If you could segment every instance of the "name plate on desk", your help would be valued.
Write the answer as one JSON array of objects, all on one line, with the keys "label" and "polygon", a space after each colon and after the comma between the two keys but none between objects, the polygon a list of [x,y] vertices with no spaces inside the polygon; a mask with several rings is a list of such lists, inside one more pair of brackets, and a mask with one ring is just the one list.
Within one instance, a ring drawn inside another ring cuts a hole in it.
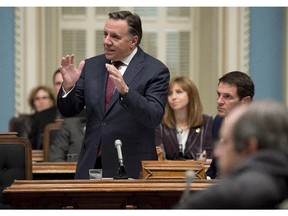
[{"label": "name plate on desk", "polygon": [[206,179],[206,175],[205,168],[202,162],[201,161],[187,160],[180,161],[172,160],[157,161],[155,160],[146,160],[148,161],[143,160],[142,163],[142,178],[145,179],[184,179],[185,177],[185,172],[188,170],[193,170],[195,173],[195,177],[198,179]]}]

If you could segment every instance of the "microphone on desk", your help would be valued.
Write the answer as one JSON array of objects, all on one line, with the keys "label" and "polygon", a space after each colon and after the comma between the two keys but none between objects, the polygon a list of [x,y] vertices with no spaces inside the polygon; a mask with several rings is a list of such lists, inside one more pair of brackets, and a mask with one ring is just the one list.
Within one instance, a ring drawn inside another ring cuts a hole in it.
[{"label": "microphone on desk", "polygon": [[126,169],[125,168],[123,159],[122,155],[122,151],[121,148],[122,144],[121,140],[117,139],[116,141],[115,139],[115,148],[117,149],[117,153],[119,162],[118,173],[117,171],[117,176],[114,177],[114,179],[128,179],[128,177],[126,173]]},{"label": "microphone on desk", "polygon": [[191,184],[194,180],[195,178],[195,172],[192,170],[188,170],[185,172],[186,180],[186,187],[183,193],[179,202],[180,203],[184,203],[188,198],[190,194],[190,190]]},{"label": "microphone on desk", "polygon": [[183,129],[179,128],[177,128],[177,132],[178,144],[178,154],[177,159],[180,160],[186,160],[184,159],[183,150],[182,137]]}]

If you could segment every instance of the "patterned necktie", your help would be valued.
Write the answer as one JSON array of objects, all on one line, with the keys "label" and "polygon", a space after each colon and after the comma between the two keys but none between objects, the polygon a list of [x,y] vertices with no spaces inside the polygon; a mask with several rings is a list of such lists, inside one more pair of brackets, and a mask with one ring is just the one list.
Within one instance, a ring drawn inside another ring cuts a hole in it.
[{"label": "patterned necktie", "polygon": [[[115,87],[115,85],[113,81],[109,76],[108,74],[108,77],[106,89],[105,107],[107,109],[108,106],[113,94]],[[124,63],[120,61],[116,61],[112,63],[117,69]]]},{"label": "patterned necktie", "polygon": [[[109,76],[108,74],[108,77],[106,89],[105,107],[107,109],[108,106],[113,94],[114,88],[115,90],[115,85],[113,81]],[[124,63],[120,61],[116,61],[112,63],[117,69]],[[101,143],[100,146],[99,145],[98,150],[97,157],[100,157],[101,155],[102,150],[101,149]]]}]

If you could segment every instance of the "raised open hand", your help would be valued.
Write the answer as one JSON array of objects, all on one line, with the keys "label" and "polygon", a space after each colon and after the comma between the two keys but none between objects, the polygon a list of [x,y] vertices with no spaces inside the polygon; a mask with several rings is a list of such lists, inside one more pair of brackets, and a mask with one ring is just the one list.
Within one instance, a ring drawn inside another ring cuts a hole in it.
[{"label": "raised open hand", "polygon": [[79,78],[81,74],[83,68],[85,64],[85,62],[84,60],[79,63],[78,67],[77,69],[74,63],[74,61],[75,57],[73,53],[72,55],[67,55],[64,57],[62,57],[60,69],[63,79],[63,86],[66,92],[67,91],[68,91],[75,85]]},{"label": "raised open hand", "polygon": [[112,64],[105,64],[106,68],[109,73],[109,75],[113,81],[117,90],[120,94],[125,95],[127,92],[128,87],[125,82],[122,75],[118,69]]}]

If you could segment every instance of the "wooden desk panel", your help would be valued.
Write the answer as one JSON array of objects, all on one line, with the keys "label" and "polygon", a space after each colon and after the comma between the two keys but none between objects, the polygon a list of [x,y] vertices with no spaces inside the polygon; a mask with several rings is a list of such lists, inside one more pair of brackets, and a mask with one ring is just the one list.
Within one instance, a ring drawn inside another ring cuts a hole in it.
[{"label": "wooden desk panel", "polygon": [[[125,180],[120,180],[105,179],[101,180],[29,180],[17,180],[9,187],[4,190],[5,195],[9,197],[11,201],[12,208],[17,209],[52,209],[65,208],[88,209],[123,209],[127,208],[150,209],[170,209],[178,202],[186,185],[184,180]],[[191,192],[202,190],[215,183],[215,181],[209,180],[197,180],[191,184]]]},{"label": "wooden desk panel", "polygon": [[[34,180],[56,179],[60,180],[61,179],[74,179],[74,176],[76,168],[76,162],[37,162],[32,164],[32,171]],[[160,163],[161,167],[155,167],[157,166],[152,167],[146,166],[150,163],[146,164],[145,160],[143,163],[145,169],[142,175],[146,175],[142,177],[146,179],[148,175],[146,170],[153,171],[158,171],[154,174],[162,174],[161,180],[163,177],[164,179],[171,178],[173,179],[178,178],[182,179],[185,178],[185,171],[191,168],[191,162],[185,162],[183,167],[183,162],[178,163],[174,161],[156,161],[156,163]],[[210,166],[210,161],[205,163],[204,161],[203,166],[205,170]],[[172,176],[173,172],[178,171],[178,176]],[[205,175],[203,172],[199,173],[203,176]],[[165,173],[163,172],[165,167],[166,170]],[[148,178],[151,179],[153,178]]]},{"label": "wooden desk panel", "polygon": [[74,179],[74,177],[76,169],[76,162],[40,162],[38,163],[33,163],[32,166],[32,170],[33,178],[34,180],[57,179]]},{"label": "wooden desk panel", "polygon": [[193,170],[195,174],[195,178],[200,179],[206,179],[206,175],[204,166],[202,161],[188,160],[166,160],[162,161],[150,160],[143,160],[142,163],[142,176],[140,176],[144,179],[185,179],[185,174],[187,170]]},{"label": "wooden desk panel", "polygon": [[32,162],[43,162],[44,160],[43,150],[32,150]]}]

